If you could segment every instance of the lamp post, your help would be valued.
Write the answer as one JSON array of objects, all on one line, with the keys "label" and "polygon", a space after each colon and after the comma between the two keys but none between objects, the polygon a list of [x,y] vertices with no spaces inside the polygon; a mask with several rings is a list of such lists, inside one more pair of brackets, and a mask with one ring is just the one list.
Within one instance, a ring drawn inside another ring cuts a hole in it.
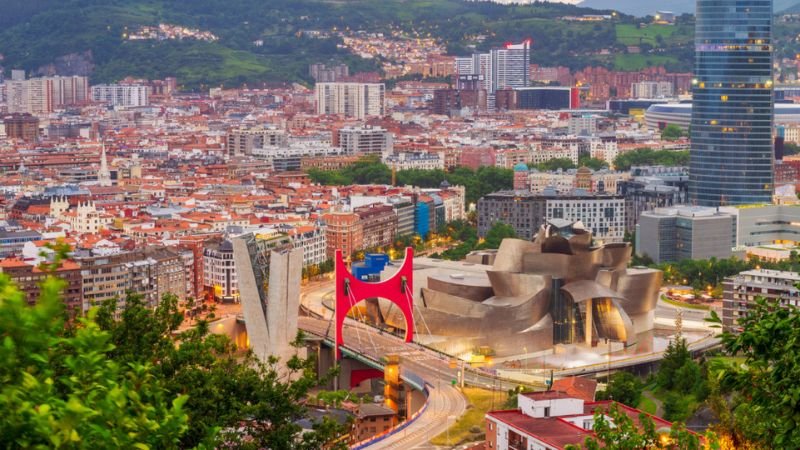
[{"label": "lamp post", "polygon": [[447,445],[451,447],[450,445],[449,436],[450,421],[455,418],[457,417],[453,415],[449,415],[447,416],[446,427],[447,425],[446,435]]}]

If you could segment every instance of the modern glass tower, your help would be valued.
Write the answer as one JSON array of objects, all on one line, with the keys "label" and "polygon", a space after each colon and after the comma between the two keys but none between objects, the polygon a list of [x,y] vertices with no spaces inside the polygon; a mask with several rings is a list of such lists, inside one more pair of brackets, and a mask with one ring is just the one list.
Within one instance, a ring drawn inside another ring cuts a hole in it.
[{"label": "modern glass tower", "polygon": [[690,198],[694,204],[708,206],[731,205],[771,202],[773,187],[773,105],[772,36],[773,0],[698,0],[696,19],[696,60],[691,127]]}]

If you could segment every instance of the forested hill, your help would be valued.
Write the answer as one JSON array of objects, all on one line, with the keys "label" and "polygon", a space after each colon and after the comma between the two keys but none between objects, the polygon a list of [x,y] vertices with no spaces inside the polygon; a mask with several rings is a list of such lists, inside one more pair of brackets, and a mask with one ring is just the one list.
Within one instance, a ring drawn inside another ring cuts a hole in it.
[{"label": "forested hill", "polygon": [[[650,44],[648,36],[630,35],[630,29],[636,22],[634,18],[622,15],[611,21],[590,23],[560,20],[564,17],[599,13],[594,10],[567,5],[544,3],[527,6],[503,6],[490,3],[455,0],[35,0],[1,0],[3,12],[0,16],[0,52],[5,70],[21,67],[31,71],[56,67],[61,71],[91,71],[93,81],[112,81],[128,75],[147,77],[176,76],[190,88],[206,85],[256,83],[268,80],[307,81],[307,64],[336,58],[350,64],[353,70],[376,70],[378,61],[360,59],[337,47],[341,39],[335,35],[325,38],[305,37],[308,30],[354,30],[387,31],[400,29],[444,38],[452,54],[467,54],[474,48],[481,50],[506,41],[534,38],[533,62],[568,65],[574,68],[592,64],[600,64],[623,69],[635,69],[649,62],[635,55],[618,61],[615,57],[600,56],[600,49],[610,49],[622,54],[630,41],[663,47],[656,60],[675,69],[688,69],[686,29],[677,27]],[[217,41],[184,40],[128,40],[127,36],[144,26],[154,26],[165,23],[211,32]]]}]

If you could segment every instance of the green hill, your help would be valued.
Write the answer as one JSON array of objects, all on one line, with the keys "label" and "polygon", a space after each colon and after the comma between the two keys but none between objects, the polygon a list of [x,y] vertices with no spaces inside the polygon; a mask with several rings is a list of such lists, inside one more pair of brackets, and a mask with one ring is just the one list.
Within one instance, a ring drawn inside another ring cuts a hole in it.
[{"label": "green hill", "polygon": [[[599,63],[613,67],[618,57],[596,58],[595,54],[605,47],[624,54],[625,46],[637,42],[663,47],[656,58],[676,70],[687,70],[691,64],[685,59],[686,34],[655,30],[637,31],[633,17],[620,16],[614,21],[586,23],[560,20],[562,16],[592,14],[598,11],[568,5],[540,3],[529,6],[506,6],[455,0],[20,0],[5,0],[0,22],[0,52],[5,69],[20,68],[35,71],[67,55],[90,54],[93,82],[114,81],[126,76],[159,77],[175,75],[185,86],[195,88],[220,84],[235,85],[268,81],[307,81],[307,64],[335,59],[348,63],[353,70],[378,70],[379,61],[361,59],[336,46],[340,41],[336,36],[322,39],[304,37],[305,30],[360,29],[386,32],[397,29],[444,38],[452,54],[468,54],[475,49],[484,50],[507,41],[515,41],[530,37],[534,39],[533,61],[549,65],[561,64],[576,68]],[[210,31],[220,38],[215,42],[189,40],[129,41],[124,35],[144,25],[154,25],[168,23]],[[262,46],[253,45],[256,40],[264,42]]]}]

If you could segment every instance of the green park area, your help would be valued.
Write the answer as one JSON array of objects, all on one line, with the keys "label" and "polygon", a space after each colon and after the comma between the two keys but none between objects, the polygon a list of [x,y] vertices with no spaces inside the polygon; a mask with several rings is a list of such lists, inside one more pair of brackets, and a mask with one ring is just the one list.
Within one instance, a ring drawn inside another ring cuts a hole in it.
[{"label": "green park area", "polygon": [[468,402],[468,409],[447,431],[432,439],[431,444],[450,447],[463,443],[476,441],[484,438],[484,430],[485,414],[493,408],[502,408],[508,398],[508,393],[501,391],[494,391],[486,389],[468,387],[462,390]]},{"label": "green park area", "polygon": [[692,36],[691,29],[683,26],[667,25],[648,25],[642,26],[631,24],[616,24],[616,37],[618,42],[627,45],[637,45],[648,44],[654,46],[659,46],[668,43],[678,43],[691,41]]}]

